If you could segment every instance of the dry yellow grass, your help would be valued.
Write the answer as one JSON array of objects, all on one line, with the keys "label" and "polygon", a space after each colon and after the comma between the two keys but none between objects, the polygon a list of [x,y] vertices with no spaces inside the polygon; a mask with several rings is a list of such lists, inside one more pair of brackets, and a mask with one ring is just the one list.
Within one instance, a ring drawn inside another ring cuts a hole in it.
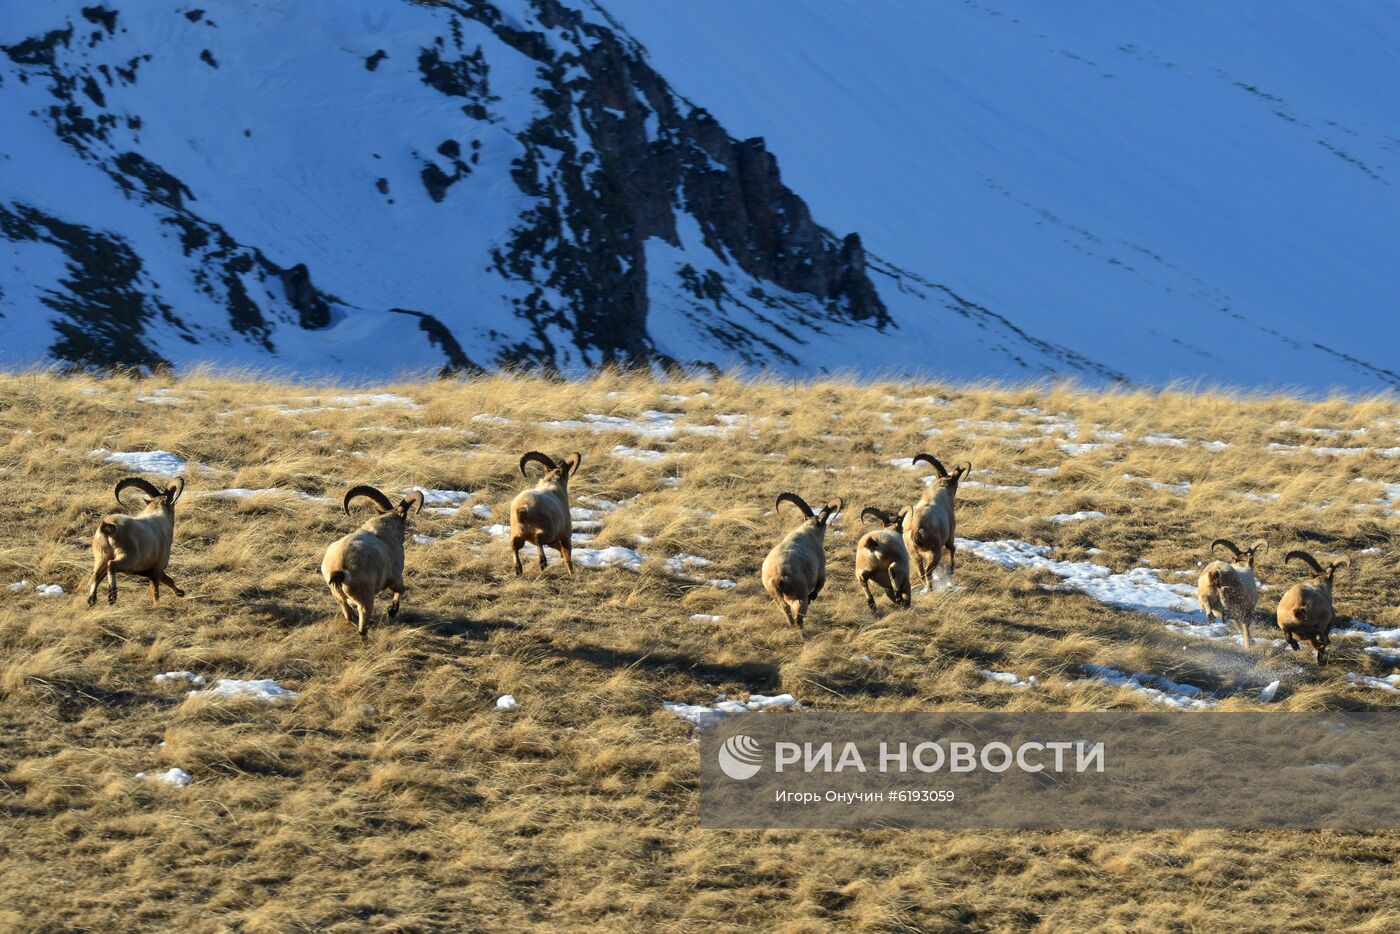
[{"label": "dry yellow grass", "polygon": [[[695,734],[660,704],[789,691],[810,708],[844,710],[1147,708],[1141,694],[1080,681],[1084,662],[1158,673],[1221,693],[1220,709],[1254,709],[1253,692],[1274,669],[1302,663],[1275,705],[1280,710],[1393,706],[1395,696],[1346,681],[1344,672],[1388,673],[1355,639],[1337,638],[1326,670],[1267,644],[1249,656],[1215,642],[1191,653],[1155,619],[1042,587],[1043,577],[960,556],[960,591],[916,596],[912,610],[869,613],[850,570],[859,507],[913,501],[917,474],[887,463],[922,449],[974,464],[972,481],[1031,489],[1023,494],[965,485],[958,496],[960,536],[1038,541],[1121,570],[1137,564],[1193,572],[1213,537],[1267,538],[1275,549],[1261,560],[1265,610],[1299,571],[1279,566],[1287,547],[1363,557],[1337,587],[1341,614],[1397,627],[1400,580],[1380,483],[1400,483],[1400,460],[1374,450],[1400,446],[1400,405],[1393,399],[1301,401],[1290,398],[929,385],[650,380],[609,375],[570,384],[502,376],[349,390],[198,374],[177,381],[0,376],[0,772],[0,928],[55,930],[415,931],[477,929],[829,929],[1394,930],[1400,922],[1393,832],[722,832],[697,830]],[[409,543],[405,611],[361,645],[316,574],[323,547],[356,524],[337,510],[345,487],[358,483],[473,491],[461,511],[414,516],[410,530],[434,539]],[[124,470],[91,452],[167,450],[198,464],[179,509],[172,575],[188,593],[153,607],[143,582],[123,578],[118,605],[85,609],[90,533]],[[515,459],[525,449],[585,453],[571,495],[617,502],[592,547],[645,543],[641,570],[562,568],[513,577],[507,542],[484,533],[520,485]],[[806,641],[787,628],[756,579],[764,551],[794,519],[771,508],[783,488],[816,502],[842,494],[849,510],[827,539],[830,583],[810,614]],[[282,704],[186,699],[187,683],[153,683],[153,674],[185,668],[213,678],[274,678],[300,695]],[[601,414],[633,419],[649,411],[676,412],[684,429],[661,442],[633,432],[540,424]],[[739,582],[728,590],[676,578],[659,560],[685,552],[714,561],[686,574]],[[203,494],[235,486],[329,496],[333,504],[278,494],[228,501]],[[133,777],[178,765],[195,777],[186,789],[167,788]],[[982,678],[977,668],[1037,675],[1035,690],[1013,690]],[[361,391],[403,394],[416,406],[343,404]],[[1332,456],[1269,449],[1270,444],[1371,448]],[[1039,517],[1087,509],[1107,514],[1100,520],[1055,525]],[[612,455],[615,444],[666,451],[651,463]],[[32,585],[57,583],[68,596],[39,597]],[[519,698],[519,711],[494,709],[504,693]],[[1062,442],[1103,443],[1071,457]]]}]

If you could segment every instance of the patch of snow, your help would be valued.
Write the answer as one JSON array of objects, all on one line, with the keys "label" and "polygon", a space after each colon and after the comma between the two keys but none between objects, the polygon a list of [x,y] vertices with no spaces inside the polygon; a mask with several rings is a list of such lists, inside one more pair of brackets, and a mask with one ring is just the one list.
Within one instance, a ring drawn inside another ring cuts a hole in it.
[{"label": "patch of snow", "polygon": [[1082,593],[1107,605],[1155,615],[1176,624],[1174,630],[1205,638],[1228,638],[1231,632],[1223,623],[1211,624],[1201,623],[1194,587],[1188,584],[1169,584],[1160,579],[1158,570],[1146,567],[1136,567],[1124,573],[1117,573],[1106,567],[1090,562],[1063,561],[1048,557],[1053,548],[1015,540],[987,542],[958,538],[956,544],[981,559],[990,561],[1008,569],[1029,568],[1045,570],[1061,578],[1062,582],[1049,589]]},{"label": "patch of snow", "polygon": [[1258,699],[1260,702],[1267,703],[1272,702],[1275,698],[1280,685],[1280,680],[1274,680],[1259,691]]},{"label": "patch of snow", "polygon": [[341,407],[358,408],[386,405],[397,405],[410,408],[417,408],[421,406],[412,399],[399,394],[387,393],[365,394],[334,396],[323,399],[316,397],[303,397],[297,401],[314,404],[320,403],[326,405]]},{"label": "patch of snow", "polygon": [[152,680],[157,683],[165,683],[180,680],[187,681],[195,685],[205,685],[206,679],[202,676],[189,671],[171,671],[155,675]]},{"label": "patch of snow", "polygon": [[1024,679],[1012,672],[1000,672],[983,669],[977,669],[977,673],[986,679],[1015,688],[1028,688],[1037,685],[1037,677],[1032,675]]},{"label": "patch of snow", "polygon": [[1003,492],[1021,494],[1031,493],[1031,486],[1021,486],[1003,485],[984,483],[976,481],[965,480],[961,482],[960,486],[964,488],[973,488],[984,489],[993,492]]},{"label": "patch of snow", "polygon": [[154,773],[140,772],[135,775],[135,779],[155,782],[177,787],[183,787],[189,785],[192,781],[192,775],[179,767],[173,767],[166,771]]},{"label": "patch of snow", "polygon": [[1350,620],[1347,624],[1337,626],[1333,631],[1336,635],[1355,635],[1370,643],[1387,643],[1391,644],[1400,643],[1400,628],[1386,629],[1358,620]]},{"label": "patch of snow", "polygon": [[647,463],[652,463],[668,459],[688,456],[688,452],[669,452],[635,448],[620,444],[614,446],[611,451],[613,456],[621,458],[635,460]]},{"label": "patch of snow", "polygon": [[[450,505],[457,506],[475,496],[473,492],[454,490],[428,489],[420,489],[424,497],[424,506]],[[404,491],[404,496],[412,491]]]},{"label": "patch of snow", "polygon": [[48,584],[46,585],[39,585],[35,588],[37,596],[46,597],[62,596],[66,593],[60,585],[54,584]]},{"label": "patch of snow", "polygon": [[702,730],[712,728],[729,716],[765,709],[780,708],[802,709],[802,705],[790,694],[771,696],[753,693],[748,701],[727,700],[721,697],[712,705],[694,705],[663,701],[662,708]]},{"label": "patch of snow", "polygon": [[1347,680],[1360,685],[1393,693],[1400,693],[1400,674],[1393,674],[1382,677],[1372,676],[1349,672],[1346,676]]},{"label": "patch of snow", "polygon": [[1313,763],[1305,766],[1286,766],[1280,770],[1284,772],[1294,772],[1309,773],[1328,777],[1337,775],[1344,771],[1344,766],[1333,763]]},{"label": "patch of snow", "polygon": [[327,504],[336,503],[332,497],[316,496],[300,491],[276,487],[251,489],[245,488],[231,488],[205,492],[198,495],[207,498],[229,500],[248,499],[259,496],[272,495],[282,495],[308,502]]},{"label": "patch of snow", "polygon": [[1190,442],[1186,439],[1174,436],[1161,434],[1145,435],[1140,439],[1142,443],[1157,446],[1165,446],[1182,447],[1187,446]]},{"label": "patch of snow", "polygon": [[1103,513],[1096,511],[1081,511],[1076,513],[1064,514],[1056,514],[1043,517],[1047,521],[1058,523],[1064,523],[1078,521],[1103,519],[1108,517]]},{"label": "patch of snow", "polygon": [[17,593],[28,589],[31,583],[27,580],[21,580],[8,585],[8,589],[12,592]]},{"label": "patch of snow", "polygon": [[1194,686],[1174,682],[1162,676],[1140,672],[1130,675],[1118,670],[1091,663],[1082,666],[1091,678],[1076,683],[1101,682],[1131,690],[1157,703],[1179,709],[1205,709],[1215,706],[1218,702],[1202,689]]},{"label": "patch of snow", "polygon": [[148,452],[116,452],[103,448],[90,451],[90,456],[101,458],[107,462],[118,464],[136,473],[166,476],[174,476],[186,472],[190,463],[172,453],[160,450]]},{"label": "patch of snow", "polygon": [[640,571],[644,558],[638,551],[620,546],[613,546],[602,549],[574,548],[572,554],[573,562],[582,567],[595,568],[616,567],[635,572]]},{"label": "patch of snow", "polygon": [[1177,483],[1168,483],[1134,475],[1129,473],[1122,474],[1122,479],[1132,481],[1136,480],[1144,482],[1153,489],[1167,491],[1179,496],[1184,496],[1190,492],[1192,485],[1188,480]]},{"label": "patch of snow", "polygon": [[297,698],[297,692],[283,687],[272,679],[243,680],[235,679],[218,679],[213,686],[202,690],[191,691],[187,693],[188,697],[248,698],[266,702],[273,702]]},{"label": "patch of snow", "polygon": [[[545,427],[555,429],[579,429],[597,432],[616,431],[627,432],[655,439],[666,439],[674,437],[681,428],[678,424],[679,414],[649,410],[634,418],[596,414],[585,414],[581,420],[571,419],[544,421],[539,424]],[[686,426],[685,430],[697,430],[702,426]],[[715,431],[701,433],[719,433]]]},{"label": "patch of snow", "polygon": [[692,614],[689,618],[694,621],[712,623],[717,623],[725,620],[727,618],[723,615],[701,614]]},{"label": "patch of snow", "polygon": [[519,709],[519,703],[513,695],[508,694],[497,697],[496,704],[496,709],[503,711],[513,711]]}]

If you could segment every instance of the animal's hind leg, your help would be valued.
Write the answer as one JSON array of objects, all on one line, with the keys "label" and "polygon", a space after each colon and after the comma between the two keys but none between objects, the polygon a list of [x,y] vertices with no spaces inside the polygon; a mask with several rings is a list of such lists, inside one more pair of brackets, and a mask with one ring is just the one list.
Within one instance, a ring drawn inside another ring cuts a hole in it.
[{"label": "animal's hind leg", "polygon": [[337,602],[346,621],[354,624],[356,621],[350,605],[348,601],[338,589],[334,587],[329,587],[330,591]]},{"label": "animal's hind leg", "polygon": [[892,580],[888,580],[882,584],[886,594],[892,603],[899,607],[901,601],[901,595],[897,590]]},{"label": "animal's hind leg", "polygon": [[547,566],[547,561],[545,553],[545,546],[543,533],[537,534],[535,543],[539,553],[539,566],[542,572]]},{"label": "animal's hind leg", "polygon": [[915,558],[918,572],[917,577],[923,580],[925,585],[925,593],[928,589],[929,579],[923,552],[915,550]]},{"label": "animal's hind leg", "polygon": [[1251,647],[1251,633],[1250,629],[1251,623],[1250,618],[1246,617],[1241,622],[1243,637],[1243,647],[1247,649]]},{"label": "animal's hind leg", "polygon": [[948,576],[950,581],[953,579],[955,573],[956,557],[956,545],[951,542],[945,546],[948,554],[949,568]]},{"label": "animal's hind leg", "polygon": [[572,576],[574,572],[572,560],[572,546],[570,541],[564,541],[559,544],[558,549],[561,554],[569,575]]},{"label": "animal's hind leg", "polygon": [[95,567],[88,597],[87,605],[90,607],[94,606],[96,602],[98,589],[103,578],[106,576],[108,561],[98,559]]},{"label": "animal's hind leg", "polygon": [[512,538],[512,548],[513,552],[515,573],[517,577],[523,575],[523,569],[520,554],[520,550],[526,542],[525,538],[516,536]]},{"label": "animal's hind leg", "polygon": [[358,631],[362,640],[366,639],[373,608],[374,599],[372,595],[362,601],[353,597],[351,600],[357,612],[358,619],[357,624]]},{"label": "animal's hind leg", "polygon": [[1322,642],[1318,636],[1315,635],[1308,637],[1309,644],[1315,649],[1316,661],[1319,666],[1325,665],[1325,658],[1327,650],[1327,646]]},{"label": "animal's hind leg", "polygon": [[876,609],[876,604],[869,585],[869,575],[862,573],[858,579],[864,590],[866,595],[869,608],[873,611]]},{"label": "animal's hind leg", "polygon": [[803,630],[806,615],[810,604],[810,600],[795,600],[790,602],[797,603],[795,614],[795,623],[799,630]]},{"label": "animal's hind leg", "polygon": [[158,605],[159,595],[159,578],[157,574],[152,574],[148,577],[152,598],[153,604]]},{"label": "animal's hind leg", "polygon": [[109,604],[115,605],[117,598],[117,572],[112,563],[108,562],[107,571],[109,585],[108,600]]},{"label": "animal's hind leg", "polygon": [[177,597],[185,597],[185,592],[177,586],[173,579],[166,572],[162,571],[159,576],[160,582],[171,588]]},{"label": "animal's hind leg", "polygon": [[793,616],[791,608],[786,600],[777,594],[771,594],[774,601],[783,613],[790,625],[797,625]]},{"label": "animal's hind leg", "polygon": [[396,618],[399,612],[401,599],[406,592],[406,588],[400,581],[396,585],[391,583],[388,588],[393,594],[388,613],[389,618]]}]

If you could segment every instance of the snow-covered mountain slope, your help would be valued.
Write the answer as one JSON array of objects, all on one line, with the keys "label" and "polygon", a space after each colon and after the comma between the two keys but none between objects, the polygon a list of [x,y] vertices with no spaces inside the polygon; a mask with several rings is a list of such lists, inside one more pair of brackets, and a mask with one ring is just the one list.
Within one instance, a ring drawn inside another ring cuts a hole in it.
[{"label": "snow-covered mountain slope", "polygon": [[817,227],[760,142],[733,140],[703,111],[675,99],[629,41],[553,0],[416,4],[399,0],[219,1],[198,6],[134,0],[89,6],[78,0],[8,8],[1,18],[0,117],[7,131],[0,143],[0,283],[6,363],[52,357],[84,363],[182,364],[203,360],[371,376],[409,367],[531,363],[574,369],[611,361],[737,362],[799,367],[801,351],[829,328],[876,333],[890,321],[865,272],[858,237],[837,237]]},{"label": "snow-covered mountain slope", "polygon": [[[763,134],[791,183],[826,224],[859,232],[869,253],[941,283],[1044,337],[1146,382],[1195,377],[1235,384],[1376,388],[1400,385],[1400,327],[1394,281],[1400,226],[1400,18],[1389,4],[1284,2],[1208,3],[1004,0],[926,3],[867,0],[855,5],[825,0],[708,0],[704,4],[604,0],[677,91],[703,103],[731,132]],[[882,275],[873,278],[897,323],[917,314]]]},{"label": "snow-covered mountain slope", "polygon": [[1371,388],[1400,385],[1383,285],[1397,205],[1386,158],[1400,148],[1400,128],[1383,102],[1394,97],[1397,26],[1364,10],[1250,16],[1202,8],[1188,20],[1136,4],[1050,12],[971,5],[809,2],[670,4],[580,0],[216,0],[54,0],[6,8],[0,29],[0,365],[49,360],[153,366],[206,361],[368,377],[408,370],[537,363],[573,371],[614,360],[999,377],[1065,375],[1095,381],[1201,378],[1234,383]]}]

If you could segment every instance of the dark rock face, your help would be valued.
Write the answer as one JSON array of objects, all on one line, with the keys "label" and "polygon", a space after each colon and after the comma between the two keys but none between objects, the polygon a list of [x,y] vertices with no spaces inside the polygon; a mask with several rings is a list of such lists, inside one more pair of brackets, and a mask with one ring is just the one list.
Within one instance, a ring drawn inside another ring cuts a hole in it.
[{"label": "dark rock face", "polygon": [[[538,324],[551,323],[575,331],[579,345],[598,352],[597,363],[647,363],[655,356],[646,329],[649,301],[644,241],[655,236],[677,246],[676,209],[686,209],[699,221],[708,248],[754,277],[821,300],[833,316],[886,326],[891,319],[866,273],[858,235],[838,241],[815,224],[804,201],[782,183],[777,162],[760,139],[734,140],[705,110],[688,107],[644,60],[639,47],[555,0],[532,0],[541,24],[574,39],[559,53],[542,33],[523,32],[503,22],[494,7],[443,0],[438,5],[488,25],[505,42],[538,62],[547,86],[536,93],[546,111],[521,138],[526,151],[511,173],[520,190],[541,199],[494,261],[501,274],[540,285],[517,305],[518,313]],[[486,72],[457,66],[449,80],[436,50],[424,50],[438,77],[430,83],[444,93],[465,96],[486,88]],[[550,302],[546,288],[566,296],[573,321]],[[573,126],[579,116],[592,151],[582,152]],[[565,78],[580,68],[588,78]]]},{"label": "dark rock face", "polygon": [[300,326],[307,329],[318,329],[326,327],[330,321],[330,307],[325,298],[312,286],[309,271],[305,264],[299,263],[289,269],[282,270],[280,276],[288,301],[298,311]]},{"label": "dark rock face", "polygon": [[444,376],[460,373],[471,373],[482,372],[482,368],[468,358],[457,339],[445,325],[434,316],[420,312],[392,307],[391,312],[418,319],[418,328],[426,334],[430,342],[442,351],[447,360],[441,371]]},{"label": "dark rock face", "polygon": [[151,370],[168,363],[144,341],[145,323],[159,316],[179,327],[183,326],[168,307],[149,295],[141,260],[118,238],[54,218],[25,205],[9,210],[0,205],[0,233],[10,240],[48,243],[61,249],[67,258],[67,274],[62,283],[66,292],[54,292],[40,300],[62,316],[54,325],[60,336],[54,350],[56,357],[80,366],[98,368],[125,366]]}]

